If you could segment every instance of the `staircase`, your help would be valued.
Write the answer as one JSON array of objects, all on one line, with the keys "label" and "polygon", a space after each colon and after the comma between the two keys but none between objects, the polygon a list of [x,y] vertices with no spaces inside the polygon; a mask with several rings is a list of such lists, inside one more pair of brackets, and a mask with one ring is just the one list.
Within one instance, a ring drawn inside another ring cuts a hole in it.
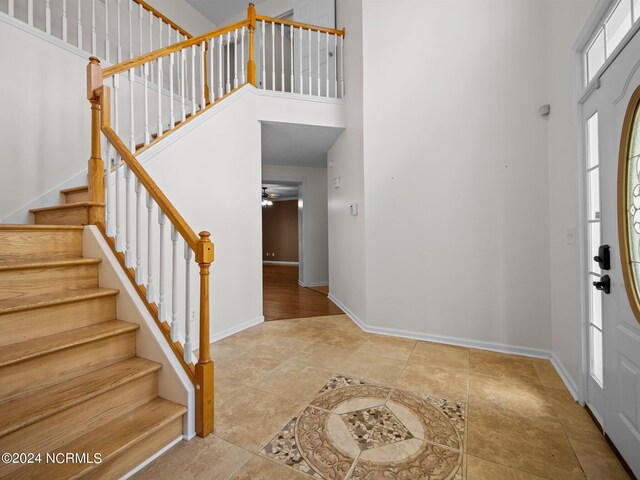
[{"label": "staircase", "polygon": [[[98,205],[88,201],[87,186],[63,191],[67,204],[33,210],[36,225],[0,225],[0,356],[0,452],[42,454],[30,463],[0,463],[0,478],[22,479],[119,478],[182,435],[186,408],[158,397],[158,372],[162,365],[136,356],[136,332],[140,326],[117,318],[116,305],[117,290],[100,288],[98,269],[100,259],[83,257],[83,225],[88,223],[90,209]],[[54,463],[50,454],[54,452],[88,454],[84,461]]]}]

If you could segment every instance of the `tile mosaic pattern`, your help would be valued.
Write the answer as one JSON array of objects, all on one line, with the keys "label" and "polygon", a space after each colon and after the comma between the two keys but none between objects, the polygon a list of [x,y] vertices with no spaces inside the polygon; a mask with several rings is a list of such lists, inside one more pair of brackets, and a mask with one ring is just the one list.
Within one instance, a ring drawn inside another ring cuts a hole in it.
[{"label": "tile mosaic pattern", "polygon": [[[279,463],[303,472],[312,477],[330,480],[345,479],[348,474],[350,479],[425,479],[434,480],[463,479],[463,440],[465,432],[465,408],[463,404],[372,384],[345,375],[334,375],[299,416],[295,417],[260,450],[261,454]],[[363,408],[357,406],[371,404]],[[337,417],[342,422],[334,422]]]},{"label": "tile mosaic pattern", "polygon": [[409,439],[413,437],[407,429],[387,407],[383,406],[378,406],[346,413],[340,415],[361,450],[366,450],[398,442]]}]

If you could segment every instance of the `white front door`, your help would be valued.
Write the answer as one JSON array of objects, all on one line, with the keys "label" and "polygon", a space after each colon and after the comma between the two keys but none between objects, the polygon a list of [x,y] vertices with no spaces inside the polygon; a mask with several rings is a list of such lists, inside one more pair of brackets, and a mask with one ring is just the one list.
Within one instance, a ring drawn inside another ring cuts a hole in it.
[{"label": "white front door", "polygon": [[[625,287],[620,246],[620,235],[627,235],[619,229],[620,215],[628,215],[633,206],[633,199],[623,199],[621,213],[618,206],[619,187],[619,159],[621,147],[621,135],[628,104],[635,90],[640,84],[640,34],[636,34],[600,78],[600,85],[582,106],[586,144],[588,212],[590,258],[598,254],[598,245],[610,245],[610,268],[605,270],[589,259],[590,281],[602,282],[607,274],[610,281],[610,292],[591,290],[590,298],[589,351],[590,362],[587,402],[600,418],[604,430],[636,475],[640,476],[640,322],[634,313]],[[640,248],[640,236],[632,248]],[[603,315],[599,316],[600,301]],[[598,227],[591,227],[592,223],[599,223]],[[602,237],[598,243],[598,232]]]}]

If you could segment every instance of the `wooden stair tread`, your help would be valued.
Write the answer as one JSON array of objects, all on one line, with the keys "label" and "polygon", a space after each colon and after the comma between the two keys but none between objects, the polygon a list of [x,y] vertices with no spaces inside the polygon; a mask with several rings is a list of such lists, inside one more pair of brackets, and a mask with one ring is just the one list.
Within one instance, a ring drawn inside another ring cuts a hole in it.
[{"label": "wooden stair tread", "polygon": [[4,367],[44,355],[105,338],[137,330],[139,326],[138,324],[116,320],[112,320],[56,334],[0,347],[0,367]]},{"label": "wooden stair tread", "polygon": [[75,193],[79,192],[88,191],[88,185],[80,185],[82,186],[78,186],[60,190],[61,193],[64,194]]},{"label": "wooden stair tread", "polygon": [[74,463],[50,464],[44,463],[27,465],[11,475],[11,479],[21,479],[44,478],[48,480],[79,478],[90,474],[95,469],[105,464],[136,444],[146,439],[177,418],[181,417],[186,411],[185,407],[158,397],[129,413],[117,418],[108,424],[64,445],[55,452],[66,453],[87,453],[91,456],[95,453],[100,453],[102,457],[101,465],[86,463]]},{"label": "wooden stair tread", "polygon": [[58,259],[49,257],[47,258],[36,258],[32,257],[24,258],[19,258],[13,257],[9,258],[0,256],[0,272],[3,271],[23,269],[45,268],[61,267],[79,265],[95,265],[101,262],[101,258],[87,258],[83,257],[73,258],[64,258]]},{"label": "wooden stair tread", "polygon": [[56,384],[0,404],[0,411],[4,412],[0,420],[0,437],[27,426],[45,418],[95,397],[150,373],[160,369],[163,365],[138,357],[128,359],[67,381]]},{"label": "wooden stair tread", "polygon": [[114,296],[120,292],[116,289],[102,288],[88,288],[56,292],[28,297],[19,297],[6,300],[0,301],[0,314],[45,307],[107,296]]},{"label": "wooden stair tread", "polygon": [[35,213],[51,211],[60,210],[79,208],[83,208],[95,206],[104,206],[104,203],[98,202],[93,202],[88,201],[84,202],[80,202],[58,205],[33,209],[29,209],[31,213]]},{"label": "wooden stair tread", "polygon": [[25,224],[0,224],[0,230],[83,230],[85,226],[79,225],[47,225]]}]

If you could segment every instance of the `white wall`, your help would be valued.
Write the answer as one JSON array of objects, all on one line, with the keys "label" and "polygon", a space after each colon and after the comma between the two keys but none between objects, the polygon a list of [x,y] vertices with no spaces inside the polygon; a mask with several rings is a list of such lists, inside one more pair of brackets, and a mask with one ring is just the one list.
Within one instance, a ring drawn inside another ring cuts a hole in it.
[{"label": "white wall", "polygon": [[236,326],[262,320],[262,296],[261,207],[258,199],[261,187],[260,124],[255,118],[255,99],[248,88],[230,97],[225,107],[212,111],[205,121],[162,151],[144,165],[150,175],[195,231],[208,230],[215,245],[215,259],[211,272],[211,328],[213,336]]},{"label": "white wall", "polygon": [[548,144],[550,243],[550,268],[552,351],[564,366],[575,384],[579,385],[581,354],[579,281],[580,271],[578,245],[567,243],[567,229],[572,228],[578,234],[578,183],[576,106],[573,94],[573,70],[571,49],[596,2],[587,0],[549,1],[547,20],[548,43],[547,47],[548,67],[547,77],[548,101],[551,105],[551,113],[548,120]]},{"label": "white wall", "polygon": [[196,36],[210,32],[218,28],[215,24],[190,5],[186,0],[147,0],[147,3],[192,35]]},{"label": "white wall", "polygon": [[[347,28],[348,41],[345,39],[345,130],[328,153],[328,172],[329,188],[328,197],[329,219],[329,264],[330,280],[329,287],[331,295],[354,315],[361,319],[366,319],[366,301],[365,294],[366,280],[364,227],[366,214],[364,194],[363,139],[363,95],[361,86],[363,81],[362,40],[362,0],[337,0],[337,12],[338,24]],[[351,216],[349,207],[353,203],[359,204],[359,215]],[[341,177],[340,188],[336,189],[331,184],[333,177]]]},{"label": "white wall", "polygon": [[0,187],[0,219],[5,218],[19,208],[86,169],[90,150],[90,108],[86,96],[86,66],[89,61],[4,22],[0,22],[0,57],[4,66],[0,81],[0,143],[2,145]]},{"label": "white wall", "polygon": [[328,221],[327,198],[327,168],[321,168],[268,165],[262,165],[262,181],[303,181],[303,187],[303,242],[302,257],[304,278],[302,280],[305,285],[328,285]]}]

